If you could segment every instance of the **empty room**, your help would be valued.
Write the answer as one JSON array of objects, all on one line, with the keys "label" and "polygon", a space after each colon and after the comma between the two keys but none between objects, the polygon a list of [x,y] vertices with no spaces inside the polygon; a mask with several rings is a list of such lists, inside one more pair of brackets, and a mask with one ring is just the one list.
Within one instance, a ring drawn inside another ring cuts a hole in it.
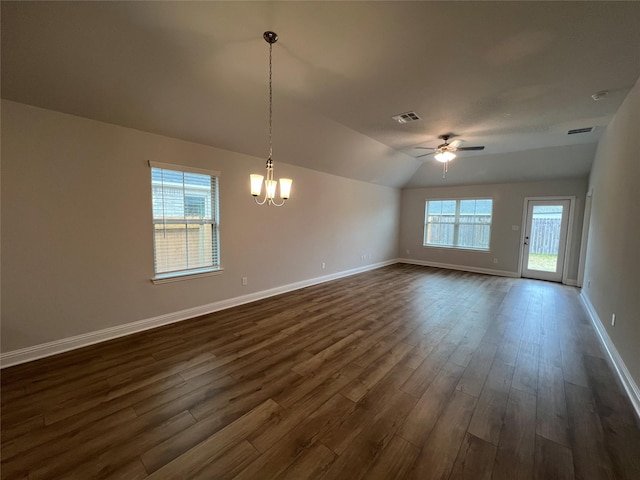
[{"label": "empty room", "polygon": [[640,479],[640,2],[269,1],[47,2],[1,1],[0,479],[246,479],[251,480]]}]

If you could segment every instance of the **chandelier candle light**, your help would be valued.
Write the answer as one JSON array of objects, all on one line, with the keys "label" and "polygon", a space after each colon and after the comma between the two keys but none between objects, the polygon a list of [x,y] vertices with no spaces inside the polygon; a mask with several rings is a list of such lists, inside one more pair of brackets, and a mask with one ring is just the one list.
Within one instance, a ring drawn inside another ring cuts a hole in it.
[{"label": "chandelier candle light", "polygon": [[263,200],[258,199],[262,192],[263,175],[254,174],[250,174],[251,194],[258,205],[278,206],[283,206],[285,202],[290,196],[292,179],[286,178],[279,179],[280,187],[280,193],[281,203],[275,202],[276,188],[278,183],[273,177],[272,142],[272,49],[273,45],[278,39],[277,34],[268,30],[263,35],[264,39],[269,45],[269,134],[269,153],[266,166],[265,194]]}]

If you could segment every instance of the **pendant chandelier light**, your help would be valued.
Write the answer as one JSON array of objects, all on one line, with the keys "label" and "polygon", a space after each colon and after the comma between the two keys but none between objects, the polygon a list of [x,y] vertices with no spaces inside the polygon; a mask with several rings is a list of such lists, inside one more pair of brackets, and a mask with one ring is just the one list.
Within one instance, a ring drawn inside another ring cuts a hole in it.
[{"label": "pendant chandelier light", "polygon": [[[272,154],[272,52],[273,45],[278,39],[277,34],[268,30],[263,35],[264,39],[269,45],[269,114],[268,118],[269,134],[269,149],[268,158],[266,164],[266,180],[263,175],[255,174],[250,174],[251,194],[258,205],[271,205],[279,207],[284,205],[285,201],[290,197],[290,192],[292,183],[292,179],[282,178],[277,182],[274,178]],[[280,202],[276,202],[275,197],[278,183],[280,184]],[[258,200],[261,194],[263,179],[265,184],[265,192],[262,200]]]}]

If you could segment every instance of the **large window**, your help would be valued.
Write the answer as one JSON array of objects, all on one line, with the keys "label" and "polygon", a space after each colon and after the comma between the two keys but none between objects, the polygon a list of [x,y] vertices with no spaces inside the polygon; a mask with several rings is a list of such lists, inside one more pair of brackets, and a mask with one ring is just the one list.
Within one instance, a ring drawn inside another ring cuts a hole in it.
[{"label": "large window", "polygon": [[425,213],[424,246],[439,246],[466,249],[489,250],[492,213],[492,199],[454,199],[450,200],[426,200]]},{"label": "large window", "polygon": [[218,173],[172,165],[150,162],[151,171],[155,278],[160,280],[202,273],[214,272],[220,270],[219,227],[218,216]]}]

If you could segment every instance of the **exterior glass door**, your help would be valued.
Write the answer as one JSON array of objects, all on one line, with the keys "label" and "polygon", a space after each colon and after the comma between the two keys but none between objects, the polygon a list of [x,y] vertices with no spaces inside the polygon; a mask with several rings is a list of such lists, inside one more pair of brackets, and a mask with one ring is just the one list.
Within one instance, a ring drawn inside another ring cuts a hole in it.
[{"label": "exterior glass door", "polygon": [[522,277],[562,282],[566,245],[570,200],[528,200],[527,213],[523,251],[523,262]]}]

